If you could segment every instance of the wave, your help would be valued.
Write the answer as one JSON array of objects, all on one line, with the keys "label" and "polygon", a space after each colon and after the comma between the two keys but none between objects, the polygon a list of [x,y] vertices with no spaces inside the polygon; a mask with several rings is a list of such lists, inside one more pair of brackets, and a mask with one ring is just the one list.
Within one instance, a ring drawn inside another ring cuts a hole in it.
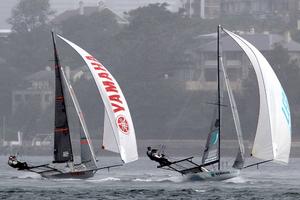
[{"label": "wave", "polygon": [[242,183],[248,183],[251,181],[249,180],[248,180],[240,176],[238,176],[233,178],[225,180],[224,181],[224,182],[229,183],[239,184]]},{"label": "wave", "polygon": [[42,178],[39,174],[27,172],[26,172],[24,173],[23,173],[17,176],[12,176],[11,179],[42,179]]},{"label": "wave", "polygon": [[160,177],[144,178],[135,178],[131,180],[134,182],[161,182],[159,183],[165,182],[169,182],[178,183],[183,181],[182,177],[173,176],[171,177],[163,177],[165,178]]},{"label": "wave", "polygon": [[121,181],[121,179],[120,178],[112,177],[105,177],[107,178],[95,179],[88,179],[85,181],[92,182],[100,182],[115,181]]},{"label": "wave", "polygon": [[207,191],[202,189],[201,190],[199,189],[195,189],[195,192],[200,193],[205,193]]}]

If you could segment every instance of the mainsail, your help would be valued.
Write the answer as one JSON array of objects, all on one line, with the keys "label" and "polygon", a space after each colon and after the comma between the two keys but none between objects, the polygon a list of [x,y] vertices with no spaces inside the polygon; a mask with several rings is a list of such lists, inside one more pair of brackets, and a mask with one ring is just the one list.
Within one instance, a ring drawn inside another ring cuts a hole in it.
[{"label": "mainsail", "polygon": [[83,113],[81,109],[73,88],[67,79],[65,74],[62,68],[61,69],[61,73],[64,79],[65,84],[68,89],[77,114],[80,122],[82,131],[80,131],[80,137],[81,157],[81,163],[85,164],[89,169],[96,168],[96,159],[95,154],[93,150],[92,144],[85,120],[84,121]]},{"label": "mainsail", "polygon": [[73,161],[73,156],[71,143],[70,134],[67,115],[66,111],[66,107],[64,98],[64,94],[61,77],[61,73],[60,68],[61,68],[57,51],[55,39],[52,31],[52,36],[54,49],[55,69],[55,118],[54,141],[54,163],[60,163]]},{"label": "mainsail", "polygon": [[257,129],[252,151],[252,155],[257,158],[265,160],[272,160],[283,163],[288,163],[291,144],[291,119],[288,101],[285,93],[277,77],[269,63],[265,58],[254,46],[244,39],[237,35],[227,30],[223,29],[245,52],[249,58],[254,68],[258,81],[260,100],[260,105]]},{"label": "mainsail", "polygon": [[221,59],[221,67],[223,72],[225,83],[227,90],[229,98],[231,108],[233,116],[235,126],[237,134],[238,141],[239,145],[239,149],[234,163],[232,168],[241,169],[244,167],[244,153],[245,153],[243,141],[242,132],[237,108],[234,96],[231,88],[230,85],[229,79],[224,66],[222,58]]},{"label": "mainsail", "polygon": [[[84,50],[75,44],[62,37],[58,35],[59,37],[77,51],[81,56],[89,68],[92,74],[97,86],[103,101],[105,107],[105,111],[108,117],[106,120],[109,121],[110,126],[107,130],[113,133],[113,136],[110,136],[109,139],[115,138],[115,142],[118,147],[118,151],[120,154],[122,161],[126,163],[134,161],[138,159],[136,140],[134,128],[132,120],[126,100],[117,82],[107,69],[97,60],[92,56]],[[115,151],[113,149],[107,149],[107,150]],[[111,133],[103,133],[106,135]],[[102,148],[106,149],[106,147],[105,146]]]},{"label": "mainsail", "polygon": [[[216,119],[216,117],[211,126],[210,132],[207,139],[205,148],[204,153],[202,159],[202,164],[211,164],[215,163],[219,161],[219,141],[218,143],[219,137],[219,130],[220,124],[219,119]],[[218,112],[215,112],[215,116],[217,113]]]}]

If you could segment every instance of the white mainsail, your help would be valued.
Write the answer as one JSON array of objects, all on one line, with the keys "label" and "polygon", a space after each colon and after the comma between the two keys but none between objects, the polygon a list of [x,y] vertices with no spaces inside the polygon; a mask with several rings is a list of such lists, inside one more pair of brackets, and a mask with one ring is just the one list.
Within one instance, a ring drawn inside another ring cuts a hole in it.
[{"label": "white mainsail", "polygon": [[221,56],[220,60],[221,66],[223,72],[225,83],[227,90],[231,108],[233,116],[235,126],[237,134],[238,141],[239,145],[239,150],[238,154],[234,163],[234,168],[243,168],[244,160],[244,153],[245,153],[243,141],[242,131],[240,123],[239,116],[237,108],[235,99],[233,93],[232,88],[231,90],[229,79],[227,73],[223,64],[223,60]]},{"label": "white mainsail", "polygon": [[[88,131],[86,123],[83,116],[83,113],[79,105],[79,103],[76,96],[72,86],[71,85],[67,79],[65,74],[62,68],[60,68],[62,73],[61,73],[63,77],[65,84],[68,90],[72,100],[77,114],[85,137],[86,138],[84,142],[87,146],[86,148],[82,149],[81,150],[81,156],[82,162],[83,162],[91,167],[95,167],[96,169],[96,157],[92,146],[92,142],[90,138],[90,135]],[[81,148],[83,148],[83,145],[81,145]],[[82,143],[82,141],[79,142]]]},{"label": "white mainsail", "polygon": [[263,55],[251,44],[247,41],[239,36],[227,30],[223,29],[230,37],[234,39],[245,52],[249,58],[254,68],[258,81],[260,100],[260,105],[257,129],[252,151],[252,155],[257,158],[265,160],[273,160],[282,163],[288,163],[291,144],[291,119],[288,101],[285,93],[275,73],[270,65]]},{"label": "white mainsail", "polygon": [[[107,121],[108,120],[111,126],[110,128],[106,129],[108,132],[103,134],[106,136],[112,132],[113,136],[108,137],[103,137],[110,140],[114,137],[118,147],[118,151],[120,155],[123,162],[126,163],[134,161],[138,159],[137,147],[134,127],[127,103],[125,98],[117,82],[107,69],[97,60],[87,52],[75,44],[66,39],[59,35],[56,35],[76,50],[77,53],[79,53],[87,65],[92,74],[101,96],[105,107],[105,111],[108,117]],[[111,148],[106,149],[108,150],[115,151]],[[106,122],[106,127],[108,127]],[[104,145],[104,150],[106,148]]]}]

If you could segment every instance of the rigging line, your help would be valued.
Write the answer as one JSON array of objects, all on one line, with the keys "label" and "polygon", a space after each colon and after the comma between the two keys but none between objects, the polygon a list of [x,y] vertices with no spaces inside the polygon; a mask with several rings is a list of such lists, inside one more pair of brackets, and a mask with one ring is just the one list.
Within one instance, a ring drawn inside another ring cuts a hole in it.
[{"label": "rigging line", "polygon": [[[172,137],[175,130],[175,124],[176,126],[177,122],[179,122],[183,115],[186,111],[194,93],[193,91],[189,96],[188,94],[188,98],[185,98],[185,100],[182,107],[181,107],[180,111],[176,117],[173,121],[172,124],[174,125],[167,129],[167,130],[169,133],[167,139],[167,141],[170,141],[171,137]],[[200,77],[199,78],[200,80]]]},{"label": "rigging line", "polygon": [[[186,111],[187,111],[189,103],[190,103],[192,98],[195,93],[195,91],[191,91],[188,93],[190,93],[185,100],[182,107],[181,107],[180,111],[176,117],[173,121],[172,124],[177,124],[178,120],[179,122],[180,120]],[[172,126],[172,127],[167,129],[167,130],[169,133],[167,139],[167,141],[170,141],[172,137],[175,130],[175,127],[177,126]],[[196,81],[200,81],[201,79],[200,75],[199,77],[197,77]],[[199,102],[202,104],[209,104],[211,103],[205,102]],[[216,103],[212,103],[210,104],[214,104],[218,105]],[[223,106],[227,106],[225,105],[220,105]]]},{"label": "rigging line", "polygon": [[268,160],[256,163],[248,165],[242,168],[245,168],[243,169],[248,168],[253,166],[257,166],[257,168],[259,164],[261,164],[273,161],[273,159],[269,160]]}]

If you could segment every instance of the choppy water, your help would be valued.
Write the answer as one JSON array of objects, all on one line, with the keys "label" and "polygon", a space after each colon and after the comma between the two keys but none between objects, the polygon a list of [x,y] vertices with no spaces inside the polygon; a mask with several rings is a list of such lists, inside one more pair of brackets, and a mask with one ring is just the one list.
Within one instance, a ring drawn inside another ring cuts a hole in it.
[{"label": "choppy water", "polygon": [[[66,200],[87,199],[202,199],[228,199],[232,200],[236,199],[241,200],[275,199],[281,200],[300,199],[300,159],[292,159],[288,166],[284,166],[272,164],[261,165],[259,171],[255,168],[247,169],[242,171],[241,176],[227,181],[217,182],[190,181],[175,173],[162,170],[156,169],[155,164],[146,158],[142,158],[137,162],[121,167],[115,169],[99,171],[95,177],[86,180],[64,179],[51,180],[42,178],[38,175],[14,170],[6,164],[7,157],[0,157],[0,199],[62,199]],[[26,160],[35,160],[36,162],[43,163],[51,158],[33,157],[26,157]],[[108,157],[101,159],[102,163],[111,164],[117,161],[117,158]]]}]

